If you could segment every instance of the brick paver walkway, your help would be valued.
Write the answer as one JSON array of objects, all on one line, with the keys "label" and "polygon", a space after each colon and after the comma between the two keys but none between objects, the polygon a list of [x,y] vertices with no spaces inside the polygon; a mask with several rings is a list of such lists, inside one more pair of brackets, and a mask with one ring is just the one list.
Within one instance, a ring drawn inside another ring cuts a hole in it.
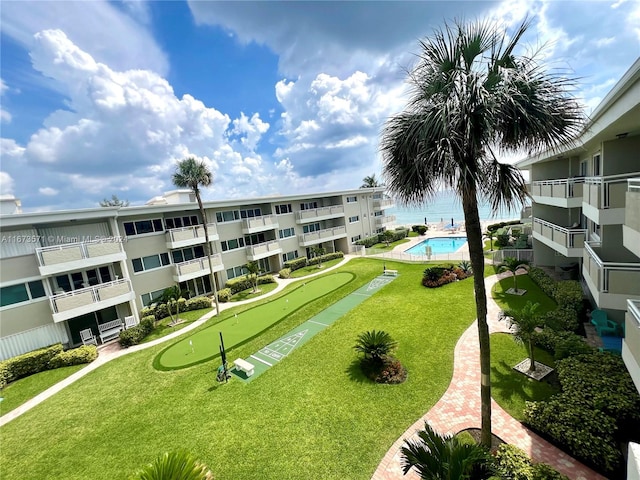
[{"label": "brick paver walkway", "polygon": [[[454,373],[450,386],[436,405],[410,427],[391,447],[372,476],[372,480],[396,480],[405,479],[414,480],[420,477],[412,470],[404,477],[402,470],[400,451],[405,439],[417,439],[415,433],[423,428],[426,420],[437,432],[453,434],[468,428],[481,428],[479,346],[476,321],[462,335],[455,348]],[[523,450],[536,462],[547,463],[570,478],[577,480],[604,480],[606,479],[566,454],[526,428],[492,401],[492,427],[493,433],[509,444],[514,444]],[[488,313],[487,317],[490,333],[508,331],[505,322],[498,322],[500,309],[490,296],[491,288],[502,275],[489,277],[485,281],[488,297]]]}]

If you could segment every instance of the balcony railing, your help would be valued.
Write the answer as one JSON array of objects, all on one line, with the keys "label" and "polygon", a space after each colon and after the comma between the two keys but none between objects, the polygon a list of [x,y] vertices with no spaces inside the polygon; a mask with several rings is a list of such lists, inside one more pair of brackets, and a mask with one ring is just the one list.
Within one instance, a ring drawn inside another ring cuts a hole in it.
[{"label": "balcony railing", "polygon": [[[170,229],[165,234],[167,248],[171,249],[184,247],[204,243],[205,239],[204,229],[202,225],[194,225],[185,227]],[[217,227],[215,223],[207,223],[207,229],[210,241],[214,241],[219,239],[217,231]]]},{"label": "balcony railing", "polygon": [[628,184],[625,201],[625,225],[639,233],[640,231],[640,178],[635,178],[631,179],[628,179]]},{"label": "balcony railing", "polygon": [[584,246],[583,269],[589,276],[598,291],[593,293],[605,293],[621,295],[634,296],[640,295],[640,263],[604,262],[599,256],[594,249],[599,246],[599,242],[585,242]]},{"label": "balcony railing", "polygon": [[61,321],[76,316],[127,301],[133,298],[133,291],[129,279],[121,279],[63,293],[56,294],[49,297],[51,307],[55,321]]},{"label": "balcony railing", "polygon": [[278,218],[274,215],[264,215],[256,217],[246,218],[242,220],[242,232],[245,234],[250,234],[268,230],[271,230],[279,228]]},{"label": "balcony railing", "polygon": [[388,215],[390,216],[381,216],[375,217],[375,224],[379,226],[390,224],[395,222],[396,220],[396,216],[392,215]]},{"label": "balcony railing", "polygon": [[582,249],[586,238],[587,230],[579,228],[566,228],[538,218],[534,218],[533,225],[533,231],[539,234],[553,242],[558,244],[568,249],[578,248]]},{"label": "balcony railing", "polygon": [[282,249],[277,239],[272,241],[270,241],[258,244],[246,246],[247,258],[252,261],[267,257],[273,255],[281,253]]},{"label": "balcony railing", "polygon": [[625,208],[625,195],[627,191],[629,179],[640,176],[640,172],[634,172],[634,173],[606,176],[585,177],[585,187],[583,197],[584,202],[598,209]]},{"label": "balcony railing", "polygon": [[531,187],[531,196],[548,197],[563,199],[567,199],[577,197],[581,197],[583,193],[584,178],[568,178],[562,179],[536,181],[532,182]]},{"label": "balcony railing", "polygon": [[394,207],[396,202],[392,199],[379,199],[373,201],[373,205],[374,209],[389,209]]},{"label": "balcony railing", "polygon": [[36,254],[41,274],[45,275],[105,263],[109,263],[125,259],[122,243],[118,238],[113,238],[78,242],[52,246],[36,248]]},{"label": "balcony railing", "polygon": [[[174,280],[179,281],[184,281],[211,273],[209,267],[209,263],[206,256],[174,264],[175,271]],[[222,260],[222,256],[218,253],[211,255],[211,260],[214,271],[215,272],[224,270],[224,266]]]},{"label": "balcony railing", "polygon": [[623,341],[622,357],[627,366],[627,370],[631,373],[634,382],[637,388],[640,389],[640,300],[629,300],[627,302],[627,312],[625,316],[625,337]]},{"label": "balcony railing", "polygon": [[344,226],[340,226],[299,235],[299,241],[302,246],[319,243],[343,237],[346,237],[346,229]]},{"label": "balcony railing", "polygon": [[335,205],[300,211],[296,213],[296,219],[297,223],[302,223],[326,219],[344,217],[344,207],[341,205]]}]

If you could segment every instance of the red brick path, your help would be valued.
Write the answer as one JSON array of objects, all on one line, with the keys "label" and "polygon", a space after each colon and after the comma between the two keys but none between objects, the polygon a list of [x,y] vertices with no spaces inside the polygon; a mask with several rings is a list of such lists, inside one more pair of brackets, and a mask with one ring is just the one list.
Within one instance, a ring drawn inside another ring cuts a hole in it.
[{"label": "red brick path", "polygon": [[[400,449],[406,438],[415,438],[415,432],[422,429],[426,420],[436,430],[442,433],[454,434],[468,428],[480,428],[481,423],[480,406],[480,383],[479,346],[476,322],[463,333],[455,348],[454,374],[449,388],[432,409],[410,427],[391,447],[372,476],[372,480],[382,480],[419,479],[418,475],[412,470],[405,477],[402,473]],[[514,444],[523,450],[536,462],[547,463],[570,478],[577,480],[605,480],[603,477],[566,454],[526,428],[492,401],[492,432],[509,444]],[[491,333],[508,331],[506,324],[498,321],[499,307],[490,297],[491,288],[501,275],[487,278],[485,282],[488,295],[488,324]]]}]

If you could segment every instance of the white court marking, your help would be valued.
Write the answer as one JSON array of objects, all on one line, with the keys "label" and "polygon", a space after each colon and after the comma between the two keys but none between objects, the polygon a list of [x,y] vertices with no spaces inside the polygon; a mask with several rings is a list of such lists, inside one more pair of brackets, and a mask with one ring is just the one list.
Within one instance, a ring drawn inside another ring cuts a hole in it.
[{"label": "white court marking", "polygon": [[260,350],[259,353],[269,358],[279,361],[290,353],[296,346],[301,339],[308,333],[308,329],[278,340]]},{"label": "white court marking", "polygon": [[367,290],[371,290],[378,289],[386,285],[392,281],[392,279],[388,278],[374,278],[369,284],[367,288]]},{"label": "white court marking", "polygon": [[271,367],[272,366],[273,366],[272,364],[253,355],[249,356],[254,359]]},{"label": "white court marking", "polygon": [[315,321],[311,320],[308,320],[308,322],[313,323],[319,325],[325,326],[326,327],[330,326],[330,325]]}]

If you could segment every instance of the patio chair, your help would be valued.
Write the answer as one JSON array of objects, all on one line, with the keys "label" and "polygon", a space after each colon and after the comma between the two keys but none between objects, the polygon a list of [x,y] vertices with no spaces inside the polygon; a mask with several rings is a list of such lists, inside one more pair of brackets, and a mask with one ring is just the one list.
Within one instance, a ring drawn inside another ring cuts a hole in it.
[{"label": "patio chair", "polygon": [[124,326],[125,330],[126,330],[135,326],[139,323],[135,316],[131,315],[133,316],[125,316],[124,321]]},{"label": "patio chair", "polygon": [[80,331],[80,335],[83,345],[93,344],[97,346],[97,340],[93,333],[91,329],[89,329],[91,328]]},{"label": "patio chair", "polygon": [[591,317],[591,323],[596,329],[597,334],[601,337],[609,335],[613,335],[616,336],[618,332],[618,324],[612,320],[608,319],[606,312],[599,310],[593,310]]}]

